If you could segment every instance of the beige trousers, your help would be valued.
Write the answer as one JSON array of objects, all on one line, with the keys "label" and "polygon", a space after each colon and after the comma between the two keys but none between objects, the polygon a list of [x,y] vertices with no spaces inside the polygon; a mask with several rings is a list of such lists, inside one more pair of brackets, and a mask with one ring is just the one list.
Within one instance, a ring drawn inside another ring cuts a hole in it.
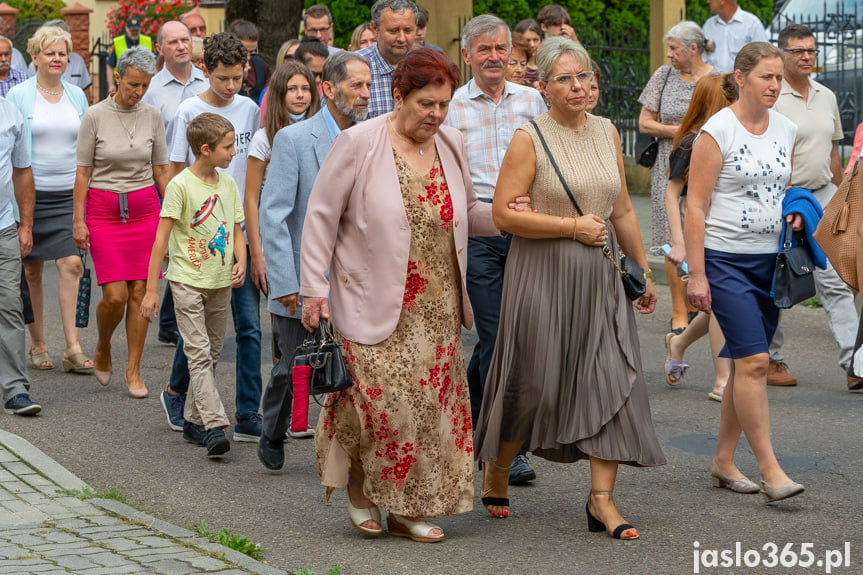
[{"label": "beige trousers", "polygon": [[184,352],[188,361],[190,377],[190,382],[185,405],[184,418],[191,423],[203,426],[207,429],[218,427],[227,427],[229,423],[216,387],[215,376],[215,368],[219,359],[226,331],[226,326],[231,297],[231,288],[203,289],[176,282],[170,282],[178,328],[184,342]]}]

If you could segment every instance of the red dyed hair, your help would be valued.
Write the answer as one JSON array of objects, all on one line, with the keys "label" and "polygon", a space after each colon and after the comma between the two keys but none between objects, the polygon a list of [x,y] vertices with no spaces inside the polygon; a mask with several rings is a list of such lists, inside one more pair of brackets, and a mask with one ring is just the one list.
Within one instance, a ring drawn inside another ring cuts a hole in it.
[{"label": "red dyed hair", "polygon": [[391,87],[393,94],[398,90],[402,98],[406,98],[413,90],[420,89],[428,85],[449,83],[453,93],[460,84],[460,74],[457,67],[443,52],[430,48],[423,48],[410,51],[395,69],[392,76]]}]

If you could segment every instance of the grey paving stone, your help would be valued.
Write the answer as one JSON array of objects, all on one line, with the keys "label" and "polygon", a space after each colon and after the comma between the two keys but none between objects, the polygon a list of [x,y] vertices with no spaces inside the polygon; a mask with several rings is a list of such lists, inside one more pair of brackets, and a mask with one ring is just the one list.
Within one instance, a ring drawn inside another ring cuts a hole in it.
[{"label": "grey paving stone", "polygon": [[49,558],[76,555],[87,555],[101,553],[102,549],[87,542],[80,544],[61,544],[38,551],[43,556]]},{"label": "grey paving stone", "polygon": [[152,573],[152,571],[147,571],[139,568],[135,571],[130,571],[128,567],[100,567],[76,571],[76,575],[130,575],[130,573],[148,572]]},{"label": "grey paving stone", "polygon": [[92,568],[101,567],[102,565],[90,561],[88,557],[77,555],[66,555],[62,556],[52,557],[57,566],[66,568],[74,572]]},{"label": "grey paving stone", "polygon": [[5,469],[5,467],[0,466],[0,483],[5,482],[16,480],[16,476],[9,471]]},{"label": "grey paving stone", "polygon": [[164,548],[156,549],[142,548],[125,551],[123,553],[124,556],[143,561],[150,560],[173,559],[182,560],[194,558],[200,555],[200,552],[179,546],[174,548]]},{"label": "grey paving stone", "polygon": [[[102,524],[92,525],[79,529],[78,533],[85,535],[108,533],[114,533],[126,535],[125,533],[141,529],[139,526],[125,523],[116,523],[114,524]],[[96,516],[88,519],[92,522],[101,518],[101,516]]]},{"label": "grey paving stone", "polygon": [[185,575],[199,572],[188,564],[171,559],[167,559],[165,560],[145,563],[145,566],[162,575]]},{"label": "grey paving stone", "polygon": [[136,568],[140,566],[112,550],[104,550],[100,553],[93,554],[87,556],[87,559],[104,567],[114,567],[127,566]]},{"label": "grey paving stone", "polygon": [[0,560],[7,559],[14,557],[19,557],[23,555],[27,554],[27,551],[21,547],[16,545],[12,545],[0,544]]},{"label": "grey paving stone", "polygon": [[97,498],[92,500],[93,505],[99,507],[128,520],[161,532],[171,537],[180,538],[194,537],[195,533],[186,529],[182,528],[139,511],[119,501],[106,499]]},{"label": "grey paving stone", "polygon": [[18,460],[19,461],[14,461],[4,462],[3,466],[6,470],[15,475],[30,474],[35,473],[34,469],[22,461]]},{"label": "grey paving stone", "polygon": [[153,535],[148,536],[136,538],[137,541],[143,545],[156,548],[163,547],[175,546],[178,544],[176,542],[170,539]]},{"label": "grey paving stone", "polygon": [[54,526],[60,529],[78,530],[87,526],[90,525],[87,521],[82,519],[76,518],[70,519],[64,519],[54,522]]},{"label": "grey paving stone", "polygon": [[51,500],[46,497],[46,495],[38,492],[29,492],[23,493],[23,492],[18,494],[18,498],[32,505],[40,505],[48,503]]},{"label": "grey paving stone", "polygon": [[231,565],[228,562],[208,556],[200,556],[188,561],[194,567],[200,570],[207,572],[217,571]]},{"label": "grey paving stone", "polygon": [[36,473],[25,476],[20,476],[20,478],[25,480],[29,484],[32,486],[43,485],[53,485],[56,490],[56,485],[51,480],[40,474]]},{"label": "grey paving stone", "polygon": [[12,574],[19,575],[22,573],[38,573],[57,569],[56,565],[42,559],[19,559],[8,561],[0,561],[0,574]]},{"label": "grey paving stone", "polygon": [[139,548],[138,542],[132,540],[119,537],[115,537],[113,538],[100,540],[100,544],[102,545],[118,551],[122,551]]},{"label": "grey paving stone", "polygon": [[61,544],[66,543],[70,543],[75,542],[80,540],[80,538],[66,532],[58,530],[52,530],[41,535],[42,537],[54,543]]},{"label": "grey paving stone", "polygon": [[99,525],[108,526],[113,525],[126,524],[126,522],[119,518],[112,515],[103,514],[101,515],[95,516],[89,519],[94,525]]},{"label": "grey paving stone", "polygon": [[101,541],[118,536],[134,538],[151,535],[151,532],[142,528],[134,526],[129,526],[133,528],[121,531],[100,531],[87,533],[80,532],[81,534],[94,541]]},{"label": "grey paving stone", "polygon": [[24,493],[31,493],[35,491],[34,488],[27,484],[19,478],[15,477],[10,481],[6,481],[2,482],[2,487],[11,493],[15,494]]},{"label": "grey paving stone", "polygon": [[10,452],[6,449],[0,445],[0,463],[3,463],[19,461],[18,457]]},{"label": "grey paving stone", "polygon": [[37,528],[42,526],[49,517],[35,509],[29,509],[27,510],[18,512],[0,513],[0,529],[5,528]]},{"label": "grey paving stone", "polygon": [[5,488],[0,487],[0,501],[6,501],[14,499],[16,499],[16,495],[12,492],[7,491]]},{"label": "grey paving stone", "polygon": [[31,546],[44,544],[45,540],[40,537],[32,535],[32,530],[4,537],[5,540],[12,544],[18,545],[24,548],[30,548]]},{"label": "grey paving stone", "polygon": [[30,509],[30,505],[17,498],[12,500],[0,502],[0,507],[4,508],[10,512],[15,513],[28,511]]}]

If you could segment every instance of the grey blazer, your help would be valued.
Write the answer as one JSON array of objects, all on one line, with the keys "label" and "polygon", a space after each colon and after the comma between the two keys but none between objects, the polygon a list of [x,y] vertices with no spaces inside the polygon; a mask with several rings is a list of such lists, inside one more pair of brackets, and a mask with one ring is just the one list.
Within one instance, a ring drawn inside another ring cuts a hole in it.
[{"label": "grey blazer", "polygon": [[282,128],[274,138],[269,166],[259,205],[259,221],[262,246],[266,264],[266,274],[268,286],[268,311],[279,316],[301,318],[301,306],[297,307],[296,314],[292,317],[287,310],[276,298],[300,292],[300,243],[308,200],[317,175],[331,145],[330,135],[322,114],[318,112],[310,119]]}]

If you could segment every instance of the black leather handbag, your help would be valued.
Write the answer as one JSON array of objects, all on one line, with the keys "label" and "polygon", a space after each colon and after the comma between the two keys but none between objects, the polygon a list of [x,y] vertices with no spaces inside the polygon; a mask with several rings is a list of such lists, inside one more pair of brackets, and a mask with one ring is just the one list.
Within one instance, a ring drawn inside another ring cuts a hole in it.
[{"label": "black leather handbag", "polygon": [[321,319],[317,330],[309,335],[303,343],[298,347],[293,360],[293,366],[307,366],[311,369],[310,380],[310,395],[314,396],[338,392],[339,394],[331,405],[339,400],[342,391],[351,387],[353,383],[345,365],[341,350],[341,345],[335,341],[329,322],[325,319]]},{"label": "black leather handbag", "polygon": [[[654,137],[639,132],[636,137],[635,148],[635,156],[637,164],[644,167],[651,168],[655,165],[658,153],[658,139]],[[658,109],[661,109],[661,104],[662,96],[672,68],[669,68],[666,72],[660,94],[659,105]]]},{"label": "black leather handbag", "polygon": [[[620,252],[619,262],[615,261],[608,243],[602,247],[603,253],[613,264],[620,275],[626,293],[630,300],[639,299],[646,291],[646,280],[643,268],[630,258]],[[531,122],[549,159],[563,187],[580,217],[584,215],[562,175],[560,170],[536,122],[531,119]]]},{"label": "black leather handbag", "polygon": [[[777,255],[773,289],[774,293],[774,304],[781,309],[787,309],[816,295],[816,290],[814,276],[814,265],[811,250],[807,244],[803,233],[793,231],[790,223],[786,223],[785,232],[785,239],[781,250]],[[792,233],[798,245],[792,247]]]}]

